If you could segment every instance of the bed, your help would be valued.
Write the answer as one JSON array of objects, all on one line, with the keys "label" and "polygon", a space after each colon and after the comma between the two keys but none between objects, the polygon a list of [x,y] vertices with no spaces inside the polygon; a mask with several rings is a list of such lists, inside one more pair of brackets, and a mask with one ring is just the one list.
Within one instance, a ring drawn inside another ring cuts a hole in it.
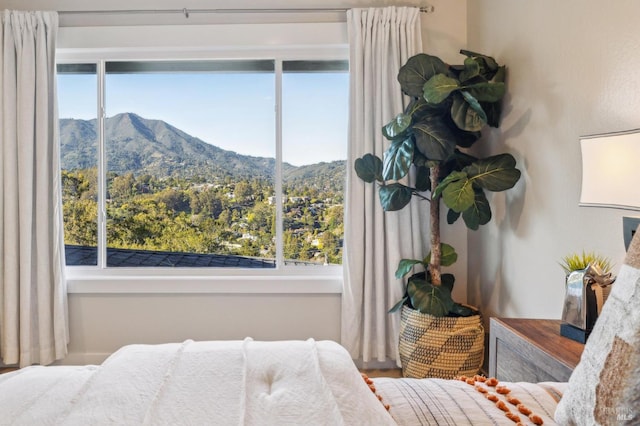
[{"label": "bed", "polygon": [[361,375],[346,350],[335,342],[314,340],[263,342],[247,339],[239,341],[194,341],[157,345],[131,345],[123,347],[98,366],[34,366],[0,375],[0,425],[331,425],[442,425],[446,426],[538,424],[585,425],[640,425],[640,257],[640,233],[636,232],[612,290],[585,346],[581,359],[567,383],[500,383],[495,379],[478,376],[461,378],[457,380],[371,378]]},{"label": "bed", "polygon": [[246,339],[242,341],[187,341],[180,343],[156,345],[128,345],[117,351],[99,366],[73,366],[29,367],[0,376],[0,425],[26,425],[275,425],[367,424],[394,425],[393,420],[364,382],[345,350],[333,341],[299,341],[262,342]]},{"label": "bed", "polygon": [[[482,424],[514,424],[497,405],[477,389],[482,385],[508,405],[507,396],[499,393],[500,385],[480,381],[480,377],[466,381],[395,379],[387,378],[369,379],[358,371],[346,350],[333,341],[295,341],[263,342],[246,339],[242,341],[194,341],[157,345],[131,345],[123,347],[98,366],[32,366],[0,376],[0,424],[5,425],[290,425],[363,425],[430,424],[449,425]],[[512,398],[518,397],[527,408],[550,425],[561,390],[554,384],[548,389],[540,385],[524,384],[509,384]],[[521,414],[523,424],[535,424]],[[516,406],[510,403],[511,411],[517,412]]]}]

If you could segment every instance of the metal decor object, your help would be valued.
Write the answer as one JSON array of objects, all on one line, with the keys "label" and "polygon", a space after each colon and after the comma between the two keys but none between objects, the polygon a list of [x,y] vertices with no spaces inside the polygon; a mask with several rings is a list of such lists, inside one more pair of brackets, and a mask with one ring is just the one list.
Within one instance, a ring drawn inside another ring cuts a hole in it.
[{"label": "metal decor object", "polygon": [[566,277],[566,292],[562,315],[562,321],[573,328],[567,327],[563,324],[561,331],[562,335],[584,343],[596,321],[610,290],[610,286],[615,280],[610,273],[605,274],[597,265],[588,265],[586,269],[573,271]]}]

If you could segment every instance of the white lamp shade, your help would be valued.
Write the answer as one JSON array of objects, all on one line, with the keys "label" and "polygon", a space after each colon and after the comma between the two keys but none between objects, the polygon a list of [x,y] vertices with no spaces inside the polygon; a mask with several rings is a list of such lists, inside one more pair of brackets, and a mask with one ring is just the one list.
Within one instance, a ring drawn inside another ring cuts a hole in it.
[{"label": "white lamp shade", "polygon": [[594,206],[618,208],[634,210],[640,210],[640,130],[582,137],[580,141],[582,154],[582,186],[580,200],[580,206]]}]

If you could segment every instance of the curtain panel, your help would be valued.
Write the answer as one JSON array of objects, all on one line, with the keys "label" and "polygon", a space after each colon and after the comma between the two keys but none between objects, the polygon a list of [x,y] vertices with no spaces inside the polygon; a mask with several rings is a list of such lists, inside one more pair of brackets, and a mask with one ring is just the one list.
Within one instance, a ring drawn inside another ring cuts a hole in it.
[{"label": "curtain panel", "polygon": [[0,358],[4,364],[18,364],[22,367],[33,364],[48,364],[66,355],[68,340],[67,302],[64,275],[64,252],[56,97],[55,52],[58,18],[56,12],[30,12],[5,10],[2,15],[0,70],[0,184],[2,190],[0,201]]},{"label": "curtain panel", "polygon": [[394,360],[399,363],[398,345],[399,325],[399,314],[388,314],[388,310],[405,294],[403,282],[395,278],[395,270],[401,258],[420,258],[424,256],[420,216],[428,217],[417,202],[400,211],[385,213],[380,206],[377,185],[363,183],[353,169],[354,160],[369,152],[381,158],[389,143],[382,135],[381,128],[403,111],[409,100],[401,91],[397,76],[400,67],[412,56],[422,51],[420,13],[419,8],[390,6],[383,8],[352,9],[347,12],[348,33],[350,46],[350,114],[345,213],[344,285],[342,307],[341,341],[354,359],[360,359],[364,362]]}]

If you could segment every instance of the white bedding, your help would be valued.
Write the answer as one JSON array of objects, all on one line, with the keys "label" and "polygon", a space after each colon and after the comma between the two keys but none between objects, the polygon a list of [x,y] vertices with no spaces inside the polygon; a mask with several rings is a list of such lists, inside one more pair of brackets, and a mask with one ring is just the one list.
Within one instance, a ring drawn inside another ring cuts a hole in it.
[{"label": "white bedding", "polygon": [[394,425],[394,421],[362,379],[346,350],[336,343],[328,341],[257,342],[247,339],[243,341],[192,342],[160,345],[129,345],[116,352],[100,366],[68,367],[30,367],[0,376],[0,425],[6,425],[264,425]]}]

